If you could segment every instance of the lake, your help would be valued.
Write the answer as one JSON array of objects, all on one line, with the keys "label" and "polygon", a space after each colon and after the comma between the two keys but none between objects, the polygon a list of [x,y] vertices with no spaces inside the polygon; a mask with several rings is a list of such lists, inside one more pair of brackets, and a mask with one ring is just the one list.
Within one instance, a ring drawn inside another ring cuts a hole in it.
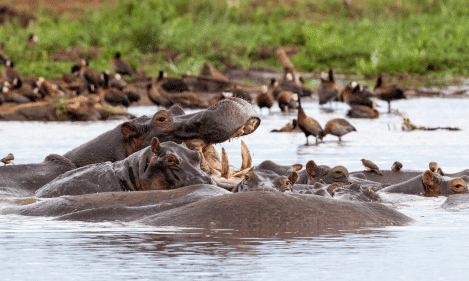
[{"label": "lake", "polygon": [[[417,221],[411,225],[349,230],[332,228],[327,232],[280,233],[270,238],[228,230],[191,229],[172,227],[157,228],[118,222],[92,223],[69,221],[56,221],[52,218],[0,215],[0,262],[3,280],[216,280],[223,279],[246,280],[282,279],[295,280],[462,280],[466,274],[464,263],[469,256],[465,235],[469,230],[469,210],[449,211],[438,208],[446,198],[425,198],[414,196],[401,196],[398,201],[393,194],[383,198],[395,202],[392,206]],[[318,165],[345,166],[350,172],[363,170],[360,158],[370,159],[382,169],[389,169],[394,161],[400,161],[406,169],[426,170],[430,161],[436,161],[444,172],[450,173],[469,168],[469,147],[466,143],[469,138],[469,99],[417,98],[392,102],[392,108],[397,109],[417,126],[436,127],[460,127],[461,131],[421,131],[405,132],[401,130],[402,118],[396,114],[388,114],[386,102],[379,102],[380,119],[348,119],[358,130],[344,136],[341,143],[335,136],[326,136],[323,144],[306,146],[304,133],[271,133],[271,129],[278,129],[296,117],[296,111],[284,115],[275,105],[270,116],[267,109],[263,108],[260,127],[253,134],[243,137],[253,156],[253,163],[257,164],[267,159],[283,164],[305,163],[312,158]],[[0,122],[0,158],[14,152],[16,164],[42,162],[49,153],[63,154],[73,148],[120,124],[120,121],[82,123]],[[323,127],[329,119],[345,117],[348,105],[332,105],[334,112],[328,113],[316,103],[303,103],[307,115],[316,119]],[[221,154],[221,146],[226,149],[232,166],[240,167],[240,138],[215,146]],[[128,110],[137,116],[154,114],[156,107],[133,107]],[[314,138],[310,136],[309,143],[314,145]]]}]

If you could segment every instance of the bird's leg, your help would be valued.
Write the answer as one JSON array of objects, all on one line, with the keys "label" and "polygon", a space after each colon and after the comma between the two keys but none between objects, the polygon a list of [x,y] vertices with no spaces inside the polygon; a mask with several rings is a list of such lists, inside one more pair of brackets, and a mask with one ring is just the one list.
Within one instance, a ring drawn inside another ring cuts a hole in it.
[{"label": "bird's leg", "polygon": [[388,113],[391,113],[391,103],[392,102],[388,101]]}]

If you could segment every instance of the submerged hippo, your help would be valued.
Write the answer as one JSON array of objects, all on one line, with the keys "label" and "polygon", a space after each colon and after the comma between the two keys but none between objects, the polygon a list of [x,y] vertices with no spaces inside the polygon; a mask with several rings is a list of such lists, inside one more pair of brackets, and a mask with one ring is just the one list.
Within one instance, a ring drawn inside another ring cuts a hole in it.
[{"label": "submerged hippo", "polygon": [[233,189],[233,192],[258,191],[262,190],[265,191],[281,191],[279,192],[291,191],[293,184],[297,181],[298,177],[297,173],[293,170],[288,176],[281,176],[274,172],[268,170],[256,169],[251,169],[245,176],[243,180]]},{"label": "submerged hippo", "polygon": [[327,184],[338,183],[342,183],[346,184],[350,182],[348,170],[342,166],[337,166],[333,168],[323,165],[318,166],[312,159],[306,165],[306,169],[299,172],[298,174],[299,178],[297,184],[306,184],[310,185],[322,181]]},{"label": "submerged hippo", "polygon": [[420,195],[433,196],[466,193],[467,191],[467,186],[466,182],[469,182],[469,176],[464,176],[456,178],[446,176],[442,176],[429,170],[427,170],[422,174],[404,182],[386,187],[380,190],[380,192],[397,193],[411,194]]},{"label": "submerged hippo", "polygon": [[37,197],[56,197],[64,195],[78,195],[105,192],[173,189],[195,184],[210,184],[214,183],[211,177],[200,169],[201,157],[197,151],[190,150],[182,144],[177,144],[171,141],[160,144],[158,138],[154,137],[151,142],[151,146],[139,151],[120,161],[114,162],[108,162],[88,165],[68,172],[58,177],[38,190],[35,195]]},{"label": "submerged hippo", "polygon": [[[237,137],[249,134],[256,130],[260,123],[258,115],[254,108],[246,101],[236,98],[227,98],[220,102],[212,108],[191,114],[185,115],[183,109],[176,105],[167,110],[159,110],[152,118],[143,116],[122,124],[111,130],[64,154],[63,160],[69,160],[65,166],[57,168],[57,164],[47,160],[40,164],[17,165],[13,167],[0,167],[0,187],[12,187],[35,191],[48,182],[68,170],[90,164],[119,161],[124,159],[133,153],[149,146],[152,138],[157,137],[161,142],[172,141],[179,143],[195,140],[199,143],[209,144],[223,142],[233,137]],[[42,175],[38,181],[34,175]]]},{"label": "submerged hippo", "polygon": [[131,221],[146,225],[159,226],[176,226],[228,228],[250,231],[267,231],[272,230],[274,235],[280,231],[300,231],[310,226],[314,230],[321,227],[354,228],[365,226],[392,225],[402,225],[412,222],[413,220],[399,212],[382,204],[371,203],[351,202],[330,199],[319,196],[315,196],[276,192],[251,192],[231,193],[221,188],[211,185],[197,185],[181,188],[176,190],[131,192],[110,192],[72,196],[65,196],[38,201],[27,205],[5,207],[0,210],[0,214],[14,214],[34,216],[54,216],[59,219],[89,221]]}]

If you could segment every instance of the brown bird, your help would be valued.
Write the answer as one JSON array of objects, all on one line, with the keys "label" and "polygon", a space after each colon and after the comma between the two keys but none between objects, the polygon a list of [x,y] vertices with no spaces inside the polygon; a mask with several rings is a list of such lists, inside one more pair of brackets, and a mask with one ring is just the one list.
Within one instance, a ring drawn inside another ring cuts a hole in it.
[{"label": "brown bird", "polygon": [[189,87],[188,85],[183,79],[174,77],[167,77],[166,73],[160,69],[159,74],[159,75],[156,81],[156,87],[160,87],[164,90],[169,93],[179,93],[189,91]]},{"label": "brown bird", "polygon": [[125,61],[121,59],[121,54],[120,52],[116,52],[115,56],[111,58],[110,63],[111,66],[118,74],[123,75],[133,76],[133,71],[130,65]]},{"label": "brown bird", "polygon": [[363,166],[369,171],[375,172],[376,173],[382,176],[384,176],[383,175],[376,164],[375,165],[372,161],[364,159],[361,159]]},{"label": "brown bird", "polygon": [[2,77],[13,87],[11,88],[21,88],[22,84],[22,81],[21,76],[18,70],[14,67],[14,63],[12,61],[8,60],[7,60],[5,64],[5,67],[2,73]]},{"label": "brown bird", "polygon": [[371,119],[378,118],[379,116],[379,112],[375,109],[373,109],[367,106],[359,105],[353,105],[349,110],[346,115],[347,117],[354,118],[366,118]]},{"label": "brown bird", "polygon": [[14,155],[11,153],[10,153],[5,157],[0,160],[0,161],[4,163],[4,166],[8,164],[14,164]]},{"label": "brown bird", "polygon": [[288,111],[290,109],[296,109],[298,106],[298,94],[294,93],[290,91],[283,91],[278,95],[277,99],[279,107],[280,108],[282,112]]},{"label": "brown bird", "polygon": [[172,102],[162,94],[160,90],[151,83],[150,82],[147,86],[147,94],[149,98],[152,102],[158,106],[161,106],[167,108],[171,107],[174,103]]},{"label": "brown bird", "polygon": [[260,107],[261,111],[263,107],[267,107],[269,110],[269,114],[271,109],[271,108],[273,105],[274,99],[272,95],[271,91],[268,91],[268,87],[265,85],[264,84],[261,88],[261,92],[256,96],[256,104]]},{"label": "brown bird", "polygon": [[317,90],[319,99],[319,105],[323,105],[334,100],[336,100],[340,90],[338,86],[335,82],[333,71],[331,68],[328,73],[323,72],[321,75],[320,79],[320,83]]},{"label": "brown bird", "polygon": [[324,131],[326,135],[329,134],[337,136],[339,139],[339,141],[341,141],[341,137],[346,134],[353,131],[356,131],[356,128],[350,124],[347,120],[339,118],[337,118],[331,120],[327,122],[325,126]]},{"label": "brown bird", "polygon": [[403,166],[401,162],[395,161],[392,166],[391,169],[391,170],[396,171],[401,171],[401,170]]},{"label": "brown bird", "polygon": [[376,84],[373,90],[373,93],[377,98],[385,101],[388,102],[388,113],[392,112],[391,111],[391,101],[401,99],[406,99],[406,96],[404,94],[404,90],[401,88],[395,85],[386,85],[383,83],[382,76],[378,76]]},{"label": "brown bird", "polygon": [[88,90],[91,94],[95,92],[97,88],[101,86],[101,77],[100,73],[96,70],[87,66],[89,65],[88,60],[82,60],[80,64],[81,65],[75,65],[73,66],[71,71],[74,75],[78,76],[85,85]]},{"label": "brown bird", "polygon": [[370,97],[371,95],[366,85],[362,85],[356,82],[357,81],[352,81],[346,85],[346,86],[339,94],[338,100],[346,103],[350,106],[359,105],[367,106],[373,109],[374,104]]},{"label": "brown bird", "polygon": [[44,79],[43,77],[39,77],[37,81],[34,84],[35,88],[34,89],[35,93],[39,93],[43,99],[47,98],[45,97],[51,98],[64,97],[65,95],[64,91],[57,85],[49,81]]},{"label": "brown bird", "polygon": [[443,176],[446,174],[442,171],[442,170],[438,165],[436,162],[430,162],[429,164],[429,168],[432,172],[437,173]]},{"label": "brown bird", "polygon": [[306,137],[307,143],[306,142],[307,146],[309,144],[308,139],[308,135],[312,135],[316,137],[316,146],[318,143],[318,139],[322,140],[325,135],[325,133],[320,124],[314,119],[306,115],[301,105],[301,98],[298,99],[299,102],[297,118],[297,122],[299,127],[304,133]]}]

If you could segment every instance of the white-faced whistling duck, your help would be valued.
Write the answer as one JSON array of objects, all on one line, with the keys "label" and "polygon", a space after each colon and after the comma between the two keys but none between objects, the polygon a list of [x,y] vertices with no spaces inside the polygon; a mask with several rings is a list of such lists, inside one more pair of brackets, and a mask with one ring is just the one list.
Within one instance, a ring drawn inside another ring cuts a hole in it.
[{"label": "white-faced whistling duck", "polygon": [[316,140],[316,146],[318,143],[318,139],[322,140],[325,135],[325,133],[320,124],[314,119],[306,115],[302,107],[301,102],[301,98],[298,99],[299,103],[298,109],[297,122],[299,127],[304,133],[306,137],[307,143],[306,142],[307,146],[309,144],[308,140],[308,136],[311,135],[315,136]]},{"label": "white-faced whistling duck", "polygon": [[395,85],[386,85],[383,83],[382,76],[378,76],[376,84],[373,90],[373,93],[377,98],[388,102],[388,113],[392,112],[391,111],[391,101],[396,100],[402,99],[406,99],[406,96],[404,94],[404,90],[401,88]]},{"label": "white-faced whistling duck", "polygon": [[269,114],[270,112],[270,110],[273,105],[274,99],[272,95],[271,91],[269,91],[267,86],[265,85],[264,84],[261,88],[261,92],[256,96],[256,103],[262,111],[263,106],[264,107],[267,107],[269,110]]},{"label": "white-faced whistling duck", "polygon": [[2,77],[8,82],[9,82],[13,89],[14,88],[21,88],[22,84],[22,79],[20,74],[18,70],[14,67],[14,63],[12,61],[8,60],[5,63],[5,67],[2,73]]},{"label": "white-faced whistling duck", "polygon": [[327,122],[323,131],[327,134],[325,135],[330,134],[338,137],[340,142],[341,141],[341,137],[346,134],[353,131],[356,131],[355,127],[350,124],[347,120],[339,118],[335,119],[333,119]]},{"label": "white-faced whistling duck", "polygon": [[121,54],[120,52],[116,52],[115,56],[111,58],[110,63],[111,67],[115,70],[115,72],[121,75],[126,75],[131,76],[133,75],[133,71],[131,67],[127,62],[122,59],[121,58]]},{"label": "white-faced whistling duck", "polygon": [[340,90],[338,86],[335,82],[333,71],[331,68],[328,73],[323,72],[321,75],[320,79],[320,83],[317,90],[319,99],[319,104],[322,105],[326,104],[327,102],[331,102],[335,100],[336,100]]}]

